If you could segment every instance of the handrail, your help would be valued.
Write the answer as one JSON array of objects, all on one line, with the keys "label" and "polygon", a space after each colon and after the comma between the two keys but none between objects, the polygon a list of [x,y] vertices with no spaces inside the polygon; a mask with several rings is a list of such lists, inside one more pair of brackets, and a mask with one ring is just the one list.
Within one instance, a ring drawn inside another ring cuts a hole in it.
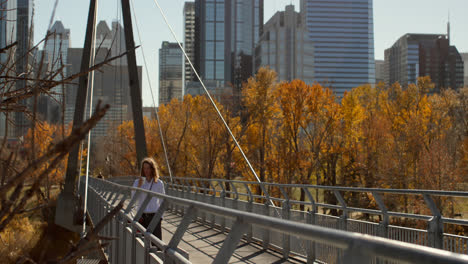
[{"label": "handrail", "polygon": [[[236,180],[214,179],[174,177],[172,183],[167,183],[171,186],[178,187],[177,181],[208,182],[219,182],[232,184],[235,183],[245,186],[251,185],[256,186],[258,185],[285,188],[320,189],[318,190],[369,193],[375,196],[375,194],[389,194],[412,195],[420,195],[424,197],[428,195],[441,196],[446,196],[468,198],[468,192],[456,191],[425,190],[413,189],[394,189],[372,188],[349,187],[333,186],[312,185],[304,184],[284,184],[263,182],[263,183]],[[388,211],[372,209],[352,207],[346,207],[346,211],[385,215],[397,217],[403,217],[422,220],[429,220],[435,216],[433,215],[429,215],[406,213],[392,211]],[[287,201],[291,204],[306,205],[310,205],[311,202],[274,197],[266,197],[249,193],[241,193],[237,192],[236,195],[241,196],[251,196],[251,198],[262,199],[268,199],[280,202]],[[445,223],[461,225],[468,225],[468,220],[450,218],[441,216],[441,222]],[[329,209],[344,210],[342,206],[322,203],[315,201],[313,201],[316,206]],[[436,205],[427,204],[429,201],[425,201],[429,208]],[[228,194],[233,192],[224,192]]]},{"label": "handrail", "polygon": [[305,184],[285,184],[264,182],[260,183],[253,181],[228,180],[224,179],[210,179],[200,178],[178,177],[173,177],[174,180],[188,180],[204,182],[213,182],[211,181],[219,182],[238,183],[242,184],[259,185],[261,184],[264,185],[276,187],[303,188],[308,188],[329,190],[359,192],[376,192],[381,193],[404,194],[419,195],[426,194],[441,196],[468,197],[468,192],[464,191],[448,191],[434,190],[412,189],[397,189],[375,188],[352,187],[332,186],[317,185]]},{"label": "handrail", "polygon": [[[126,192],[133,191],[147,194],[145,201],[155,197],[163,199],[166,203],[187,207],[189,212],[182,220],[186,228],[193,217],[194,212],[206,212],[235,220],[228,237],[221,248],[214,262],[219,263],[230,258],[241,237],[246,231],[246,226],[251,225],[261,226],[262,228],[295,235],[304,239],[335,246],[341,248],[345,251],[343,259],[351,263],[369,262],[377,257],[388,259],[407,261],[413,263],[468,263],[468,256],[453,253],[437,249],[365,235],[300,223],[282,219],[250,213],[191,200],[160,194],[137,188],[120,185],[115,183],[98,179],[90,179],[90,185],[94,191],[119,192]],[[173,238],[178,234],[185,232],[183,223],[180,225]],[[135,194],[128,206],[134,204],[139,195]],[[178,241],[171,240],[168,245],[177,245]],[[143,210],[143,205],[139,211]]]}]

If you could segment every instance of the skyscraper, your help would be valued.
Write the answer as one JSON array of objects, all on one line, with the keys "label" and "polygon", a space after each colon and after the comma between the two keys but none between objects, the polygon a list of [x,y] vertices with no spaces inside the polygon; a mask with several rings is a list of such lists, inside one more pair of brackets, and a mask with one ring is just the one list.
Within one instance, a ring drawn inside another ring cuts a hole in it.
[{"label": "skyscraper", "polygon": [[[114,57],[124,53],[126,51],[124,31],[123,28],[119,22],[115,21],[112,22],[112,28],[110,29],[106,21],[102,20],[98,23],[96,30],[96,36],[95,49],[104,49],[110,50],[110,56]],[[126,56],[117,59],[112,61],[108,64],[115,65],[127,65],[127,60]]]},{"label": "skyscraper", "polygon": [[[15,42],[17,37],[16,28],[17,13],[16,10],[16,1],[1,1],[0,4],[0,47],[3,48]],[[0,53],[0,63],[5,63],[9,53]],[[10,49],[10,51],[14,51],[14,49]]]},{"label": "skyscraper", "polygon": [[[104,104],[109,104],[110,108],[104,117],[97,124],[93,129],[91,142],[93,145],[100,141],[97,140],[108,134],[110,128],[114,125],[120,124],[124,121],[132,119],[131,101],[130,94],[128,65],[103,65],[99,70],[94,72],[94,79],[92,109],[94,110],[99,100]],[[75,79],[72,83],[66,86],[66,98],[65,123],[68,124],[72,122],[75,108],[76,99],[78,84],[78,79]],[[69,75],[75,74],[80,72],[81,61],[83,50],[82,48],[70,48],[68,52],[68,67],[67,71]],[[96,64],[104,61],[109,51],[107,48],[101,48],[96,54]],[[88,90],[88,95],[87,104],[85,110],[85,121],[89,116],[89,104],[90,90]],[[140,81],[142,75],[142,67],[138,65],[138,73]],[[142,86],[140,82],[140,91]]]},{"label": "skyscraper", "polygon": [[[185,2],[183,11],[184,17],[184,48],[187,55],[192,63],[195,63],[195,2]],[[188,61],[184,55],[184,70],[183,74],[184,86],[191,81],[198,81]]]},{"label": "skyscraper", "polygon": [[463,53],[461,54],[464,64],[464,86],[468,86],[468,53]]},{"label": "skyscraper", "polygon": [[[16,19],[17,15],[16,8],[16,1],[0,1],[0,48],[3,48],[15,42],[17,37],[16,28]],[[12,64],[15,60],[14,53],[15,55],[15,48],[12,48],[0,54],[0,74],[6,76],[4,75],[14,76],[17,72],[8,70]],[[14,136],[14,130],[12,125],[8,124],[7,118],[6,114],[0,113],[0,138],[7,136],[9,137]],[[3,89],[7,90],[11,88],[14,89],[14,83],[8,80],[4,79],[0,79],[0,83],[3,87]],[[8,118],[14,118],[10,116]],[[7,127],[9,129],[6,131]]]},{"label": "skyscraper", "polygon": [[195,0],[195,23],[196,27],[195,56],[196,65],[204,80],[213,80],[218,81],[228,87],[232,84],[235,93],[239,93],[242,83],[254,74],[255,68],[256,46],[259,40],[263,25],[263,0]]},{"label": "skyscraper", "polygon": [[[67,76],[67,67],[63,68],[63,66],[67,65],[68,51],[70,47],[70,30],[64,27],[61,21],[56,21],[50,30],[51,34],[52,33],[48,40],[44,49],[45,62],[47,63],[49,72],[55,72],[61,70],[64,76]],[[51,94],[52,98],[47,102],[47,121],[54,123],[59,122],[61,113],[62,103],[64,99],[65,88],[64,85],[58,85],[51,90]],[[53,79],[56,81],[60,81],[63,75],[59,74]]]},{"label": "skyscraper", "polygon": [[314,79],[323,85],[331,88],[340,98],[344,92],[362,84],[375,84],[374,42],[373,19],[373,0],[301,0],[301,10],[304,14],[310,39],[314,44]]},{"label": "skyscraper", "polygon": [[385,67],[387,71],[385,81],[388,85],[397,82],[405,88],[408,84],[417,83],[417,78],[421,76],[430,76],[436,87],[436,92],[443,88],[449,88],[456,89],[463,86],[463,61],[455,46],[450,46],[449,40],[445,34],[405,34],[390,48],[385,50]]},{"label": "skyscraper", "polygon": [[[109,104],[110,108],[104,117],[97,124],[93,129],[91,143],[94,145],[100,141],[99,139],[105,136],[109,133],[109,129],[114,125],[120,124],[124,121],[132,119],[132,115],[128,68],[126,58],[119,58],[110,63],[103,66],[94,72],[93,104],[92,108],[93,110],[100,99],[103,104]],[[117,22],[112,22],[112,29],[110,29],[105,21],[98,22],[96,33],[96,49],[95,65],[114,55],[123,53],[126,48],[123,35],[122,26]],[[66,84],[65,99],[65,123],[68,124],[73,121],[78,85],[78,77],[70,84]],[[83,48],[69,48],[67,56],[67,75],[76,74],[80,72],[81,62],[83,52]],[[142,66],[137,66],[139,80],[142,80]],[[89,115],[89,98],[85,110],[85,120]],[[140,81],[140,93],[142,86]],[[90,91],[88,91],[88,99],[90,95]]]},{"label": "skyscraper", "polygon": [[172,43],[164,41],[161,46],[159,50],[159,104],[164,104],[168,103],[175,98],[182,101],[183,95],[182,85],[183,86],[182,80],[183,62],[182,55],[183,55],[178,43]]},{"label": "skyscraper", "polygon": [[[16,67],[17,75],[20,76],[28,77],[32,68],[30,58],[33,39],[33,32],[31,31],[32,23],[32,15],[33,7],[32,0],[17,0],[17,5],[16,38],[17,42],[16,49]],[[18,112],[15,116],[16,125],[15,130],[16,137],[24,136],[28,128],[28,122],[24,113]],[[26,87],[26,80],[19,79],[15,85],[18,90]],[[27,106],[29,105],[29,100],[23,100],[21,103]]]},{"label": "skyscraper", "polygon": [[287,5],[284,12],[278,12],[263,26],[263,34],[261,35],[259,47],[260,52],[257,55],[257,62],[261,64],[256,66],[268,66],[277,72],[279,81],[291,81],[295,79],[300,79],[309,84],[313,84],[314,78],[313,73],[314,69],[313,60],[313,43],[308,39],[306,27],[300,13],[294,11],[294,5]]}]

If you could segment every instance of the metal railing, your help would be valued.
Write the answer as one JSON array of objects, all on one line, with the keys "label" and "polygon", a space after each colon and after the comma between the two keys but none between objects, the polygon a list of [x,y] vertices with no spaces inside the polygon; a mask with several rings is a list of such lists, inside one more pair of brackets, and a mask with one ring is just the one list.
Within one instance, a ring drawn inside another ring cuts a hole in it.
[{"label": "metal railing", "polygon": [[[355,232],[442,249],[461,254],[468,254],[468,237],[444,233],[444,225],[449,224],[457,226],[468,226],[468,220],[444,217],[434,201],[433,197],[450,197],[465,198],[468,203],[468,192],[419,190],[378,189],[374,188],[331,187],[327,186],[265,183],[215,179],[182,178],[173,178],[173,182],[167,181],[167,193],[179,197],[186,198],[240,210],[278,217],[304,223],[308,223],[330,228]],[[391,211],[387,208],[384,198],[391,195],[419,197],[427,207],[432,215],[429,215]],[[264,241],[265,247],[272,245],[287,251],[292,250],[295,254],[306,255],[305,245],[301,244],[293,237],[284,237],[273,231],[268,234],[249,232],[249,237]],[[364,194],[370,200],[374,200],[378,209],[361,208],[349,206],[344,198],[344,194],[351,193]],[[411,219],[426,225],[428,229],[419,229],[402,226],[392,225],[390,219],[391,217],[403,219]],[[312,193],[327,191],[335,196],[337,204],[328,204],[317,200]],[[324,254],[320,248],[316,248],[315,258],[327,262],[332,260],[326,256],[336,254],[328,248]],[[305,202],[292,199],[290,193],[302,191],[305,195]],[[335,216],[318,212],[323,208],[336,210],[339,215]],[[380,218],[377,221],[357,219],[365,214]],[[274,197],[269,193],[276,188],[279,197]],[[278,206],[273,208],[268,200],[273,200]],[[254,194],[254,190],[261,190],[263,195]],[[223,220],[216,220],[223,228]],[[307,210],[298,210],[301,206]],[[290,253],[285,251],[285,255]],[[202,215],[202,219],[206,218]]]},{"label": "metal railing", "polygon": [[[468,263],[468,256],[453,253],[445,251],[372,236],[332,229],[293,221],[270,216],[261,215],[198,201],[160,194],[97,179],[90,179],[90,192],[94,201],[90,206],[90,214],[97,220],[113,207],[121,200],[129,200],[131,190],[137,192],[127,205],[125,210],[120,213],[108,228],[106,235],[118,234],[119,239],[113,242],[109,251],[112,260],[118,260],[112,263],[148,263],[155,260],[157,256],[165,262],[187,263],[177,246],[190,223],[200,215],[207,216],[218,225],[224,224],[225,230],[229,230],[229,234],[214,259],[214,263],[227,263],[241,238],[261,230],[273,231],[281,234],[283,238],[293,236],[304,245],[308,253],[308,261],[314,259],[314,248],[320,247],[340,250],[337,254],[330,252],[336,258],[328,262],[347,263],[371,263],[381,261],[421,263]],[[175,233],[168,244],[154,237],[151,233],[165,210],[177,208],[185,213]],[[146,230],[136,221],[141,215],[143,210],[152,197],[163,198],[163,203]],[[141,193],[147,194],[139,210],[134,217],[130,216],[130,211]],[[175,186],[168,184],[168,192]],[[282,210],[283,216],[288,211]],[[262,205],[269,210],[268,206]],[[267,235],[264,240],[268,241]],[[160,248],[161,252],[155,250]]]}]

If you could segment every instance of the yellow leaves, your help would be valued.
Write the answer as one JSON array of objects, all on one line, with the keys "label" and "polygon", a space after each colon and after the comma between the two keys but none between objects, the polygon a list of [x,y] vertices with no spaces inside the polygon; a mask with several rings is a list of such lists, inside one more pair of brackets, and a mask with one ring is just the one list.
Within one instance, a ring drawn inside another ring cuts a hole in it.
[{"label": "yellow leaves", "polygon": [[16,215],[12,221],[8,224],[4,231],[0,233],[0,256],[2,256],[1,263],[13,263],[17,261],[19,257],[27,255],[31,249],[35,246],[41,236],[40,232],[38,235],[38,230],[41,230],[40,226],[43,223],[37,222],[33,222],[27,217],[20,215]]},{"label": "yellow leaves", "polygon": [[[25,136],[24,142],[24,149],[28,151],[27,155],[31,155],[33,152],[36,157],[43,155],[48,151],[50,146],[56,143],[61,140],[71,132],[71,124],[63,128],[61,125],[55,124],[50,124],[46,122],[42,122],[37,124],[34,130],[34,137],[33,134],[33,129],[29,129]],[[47,184],[56,184],[61,181],[63,181],[64,176],[66,167],[66,157],[48,176],[48,180],[52,180]],[[44,169],[48,167],[50,163],[46,162],[40,169]]]},{"label": "yellow leaves", "polygon": [[277,109],[275,105],[275,100],[274,93],[277,88],[276,78],[276,73],[273,71],[266,68],[261,68],[255,76],[250,78],[245,86],[242,91],[242,100],[244,105],[248,111],[248,114],[257,122],[261,122],[267,119],[274,118]]}]

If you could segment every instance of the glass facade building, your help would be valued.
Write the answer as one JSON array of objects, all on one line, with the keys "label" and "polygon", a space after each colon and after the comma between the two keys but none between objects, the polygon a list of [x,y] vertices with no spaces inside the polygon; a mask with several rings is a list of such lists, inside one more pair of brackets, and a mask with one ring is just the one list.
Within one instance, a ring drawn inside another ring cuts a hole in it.
[{"label": "glass facade building", "polygon": [[182,101],[183,96],[182,89],[183,85],[182,82],[183,60],[182,58],[183,54],[178,44],[179,43],[172,43],[164,41],[159,51],[159,105],[168,103],[175,98]]},{"label": "glass facade building", "polygon": [[391,48],[385,50],[385,68],[386,70],[385,83],[390,85],[397,82],[404,87],[412,83],[417,83],[417,78],[423,76],[430,76],[435,85],[436,92],[443,88],[451,88],[455,89],[463,87],[463,63],[462,58],[455,47],[450,45],[446,34],[406,34],[399,39]]},{"label": "glass facade building", "polygon": [[254,74],[256,46],[259,40],[263,24],[263,0],[195,0],[195,29],[196,33],[195,42],[195,56],[196,66],[204,80],[212,80],[217,81],[226,85],[232,84],[235,90],[239,91],[242,83]]},{"label": "glass facade building", "polygon": [[304,12],[307,27],[310,39],[314,44],[314,77],[316,81],[325,86],[330,88],[340,97],[346,91],[363,84],[375,84],[374,44],[373,21],[373,4],[372,0],[301,0],[301,11]]}]

